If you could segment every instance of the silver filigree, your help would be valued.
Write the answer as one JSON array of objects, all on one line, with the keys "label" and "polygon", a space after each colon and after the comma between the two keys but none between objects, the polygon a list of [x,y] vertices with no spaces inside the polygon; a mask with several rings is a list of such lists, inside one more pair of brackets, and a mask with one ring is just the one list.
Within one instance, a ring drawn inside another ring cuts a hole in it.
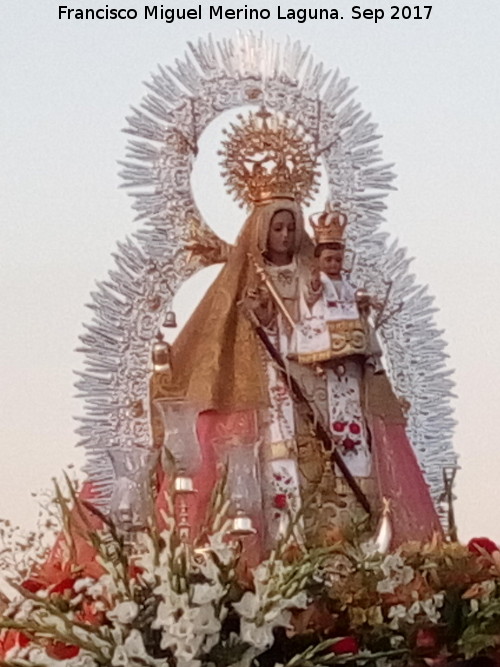
[{"label": "silver filigree", "polygon": [[149,359],[152,340],[179,287],[194,270],[184,249],[189,220],[203,220],[191,193],[190,176],[197,153],[197,141],[208,124],[222,112],[246,105],[261,105],[293,116],[316,141],[326,169],[330,200],[342,202],[350,217],[348,247],[357,249],[353,280],[384,300],[391,284],[386,311],[394,313],[380,328],[390,376],[397,394],[409,401],[408,432],[437,504],[443,490],[442,467],[457,465],[451,442],[454,423],[450,401],[453,384],[446,366],[445,344],[433,321],[433,300],[409,271],[409,260],[404,249],[379,230],[385,206],[384,201],[393,180],[392,165],[384,164],[377,143],[377,126],[353,99],[349,80],[316,64],[299,42],[277,43],[251,33],[227,41],[199,40],[174,67],[161,68],[154,74],[139,108],[132,111],[126,131],[132,135],[121,174],[125,186],[133,190],[137,219],[145,222],[132,239],[119,244],[114,256],[116,267],[92,296],[93,320],[81,337],[86,367],[77,384],[86,405],[78,432],[88,453],[87,471],[107,504],[112,490],[113,473],[109,451],[151,448],[148,396]]}]

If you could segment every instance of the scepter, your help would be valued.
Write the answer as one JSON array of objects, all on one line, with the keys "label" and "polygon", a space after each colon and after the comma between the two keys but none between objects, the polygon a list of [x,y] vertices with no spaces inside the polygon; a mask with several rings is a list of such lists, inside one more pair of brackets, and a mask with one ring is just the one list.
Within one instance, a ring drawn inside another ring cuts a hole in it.
[{"label": "scepter", "polygon": [[345,463],[333,445],[331,438],[318,413],[313,408],[296,379],[288,373],[285,363],[281,355],[271,341],[255,315],[248,307],[243,309],[252,324],[257,335],[263,344],[272,359],[277,365],[280,370],[286,377],[292,391],[295,396],[308,410],[308,415],[316,435],[322,443],[326,451],[330,453],[332,461],[339,469],[356,498],[367,514],[371,515],[371,508],[368,499],[359,486]]},{"label": "scepter", "polygon": [[248,257],[252,262],[257,275],[259,278],[265,285],[284,318],[287,322],[293,331],[295,324],[293,319],[283,303],[274,285],[268,276],[264,268],[258,264],[254,257],[249,252]]}]

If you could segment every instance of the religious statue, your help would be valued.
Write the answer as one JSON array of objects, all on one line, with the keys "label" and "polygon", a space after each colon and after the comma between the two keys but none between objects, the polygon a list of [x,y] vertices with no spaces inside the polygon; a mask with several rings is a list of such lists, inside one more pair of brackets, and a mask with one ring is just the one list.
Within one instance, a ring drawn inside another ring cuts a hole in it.
[{"label": "religious statue", "polygon": [[[378,360],[380,354],[365,305],[358,306],[355,289],[342,277],[343,231],[348,218],[338,211],[321,214],[314,228],[316,246],[305,230],[301,203],[310,196],[316,178],[313,147],[297,126],[264,109],[242,120],[225,142],[224,168],[230,185],[252,209],[222,271],[174,343],[168,370],[160,368],[152,376],[151,405],[163,415],[163,425],[156,420],[154,434],[160,442],[164,431],[166,449],[180,419],[191,432],[170,449],[178,489],[184,484],[197,492],[190,520],[193,536],[200,530],[216,479],[225,468],[235,531],[257,534],[255,557],[269,549],[293,522],[298,541],[315,546],[341,539],[356,514],[367,512],[373,529],[380,512],[382,496],[394,501],[394,544],[406,539],[429,539],[441,530],[429,493],[407,438],[403,413]],[[411,477],[413,492],[402,494],[403,482]]]},{"label": "religious statue", "polygon": [[[93,294],[94,319],[82,337],[87,360],[78,386],[87,406],[79,431],[88,453],[87,468],[94,502],[123,529],[143,528],[166,491],[183,497],[182,522],[186,541],[202,538],[206,511],[215,483],[224,480],[235,534],[245,535],[255,563],[290,529],[303,546],[327,544],[347,536],[353,524],[374,532],[383,507],[389,508],[394,546],[408,539],[427,539],[441,532],[442,468],[456,464],[449,437],[453,424],[448,403],[451,383],[444,365],[443,344],[432,320],[431,299],[408,272],[405,252],[380,231],[385,196],[395,175],[381,160],[375,125],[352,99],[348,81],[317,66],[298,43],[278,44],[250,34],[217,45],[211,40],[188,45],[192,54],[174,70],[155,75],[141,106],[129,117],[127,131],[133,135],[122,174],[126,185],[132,187],[137,213],[147,223],[133,239],[118,245],[117,267]],[[244,108],[223,137],[221,171],[229,191],[248,212],[233,246],[214,234],[193,198],[191,174],[200,151],[199,136],[220,113]],[[175,326],[173,298],[182,282],[199,269],[218,263],[225,265],[183,329],[171,343],[164,341],[165,329]],[[328,191],[326,206],[306,225],[304,210],[317,193],[321,166]],[[151,477],[157,480],[156,494],[147,494]],[[355,257],[348,268],[344,256]]]},{"label": "religious statue", "polygon": [[[115,267],[92,295],[93,319],[82,336],[86,360],[77,385],[87,408],[78,431],[87,450],[87,479],[78,493],[69,483],[68,496],[55,484],[64,524],[49,554],[38,555],[28,578],[16,587],[26,601],[12,601],[0,626],[0,658],[15,664],[45,664],[49,658],[77,665],[228,665],[235,667],[387,659],[410,664],[423,659],[435,662],[466,655],[479,617],[498,601],[494,597],[497,545],[483,539],[473,555],[447,539],[456,536],[452,512],[444,517],[443,500],[451,509],[454,455],[450,445],[449,373],[443,365],[443,342],[432,321],[432,300],[407,271],[406,253],[380,229],[385,194],[393,179],[389,165],[381,163],[375,125],[352,99],[348,81],[314,63],[299,43],[280,44],[249,34],[217,43],[210,39],[189,45],[192,55],[155,75],[142,104],[128,120],[132,139],[122,177],[134,188],[135,208],[147,224],[117,249]],[[234,244],[222,240],[208,225],[194,200],[190,176],[200,151],[199,136],[221,112],[240,109],[222,139],[220,168],[228,190],[248,212]],[[167,335],[176,325],[174,297],[183,281],[199,269],[219,263],[222,269],[176,338]],[[321,177],[327,193],[325,206],[311,216],[306,208],[313,205]],[[459,600],[461,613],[471,624],[449,633]],[[494,646],[499,629],[493,624],[485,637]]]}]

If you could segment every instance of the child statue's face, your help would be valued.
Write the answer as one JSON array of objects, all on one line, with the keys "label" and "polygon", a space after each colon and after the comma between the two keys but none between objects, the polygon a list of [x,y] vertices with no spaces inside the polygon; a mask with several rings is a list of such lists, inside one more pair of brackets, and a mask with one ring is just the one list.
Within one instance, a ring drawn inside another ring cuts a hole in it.
[{"label": "child statue's face", "polygon": [[319,267],[321,271],[331,278],[336,279],[340,279],[343,262],[344,252],[343,248],[340,247],[336,249],[326,248],[322,249],[319,255]]}]

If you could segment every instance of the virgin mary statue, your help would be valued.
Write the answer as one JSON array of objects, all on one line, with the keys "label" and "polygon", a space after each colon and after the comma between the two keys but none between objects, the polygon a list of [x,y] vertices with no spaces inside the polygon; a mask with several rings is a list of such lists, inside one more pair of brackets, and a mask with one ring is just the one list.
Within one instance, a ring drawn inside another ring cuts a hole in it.
[{"label": "virgin mary statue", "polygon": [[[301,204],[311,195],[317,176],[313,147],[298,125],[262,110],[243,121],[224,142],[224,170],[230,187],[251,209],[235,245],[230,250],[223,269],[171,347],[168,363],[157,365],[151,381],[153,435],[158,448],[164,441],[174,485],[196,491],[190,511],[191,536],[199,536],[213,488],[223,471],[227,473],[227,489],[236,533],[255,533],[253,553],[255,561],[292,525],[298,540],[307,545],[325,544],[342,538],[362,515],[373,529],[380,515],[383,497],[390,503],[393,546],[407,540],[427,540],[442,530],[426,484],[405,432],[405,417],[382,366],[373,363],[373,350],[367,344],[326,355],[324,333],[329,324],[321,306],[327,297],[315,245],[305,229]],[[373,340],[368,312],[356,298],[354,288],[344,287],[344,299],[355,323],[362,340]],[[351,432],[350,442],[339,440],[339,429]],[[308,354],[300,354],[306,338]]]}]

